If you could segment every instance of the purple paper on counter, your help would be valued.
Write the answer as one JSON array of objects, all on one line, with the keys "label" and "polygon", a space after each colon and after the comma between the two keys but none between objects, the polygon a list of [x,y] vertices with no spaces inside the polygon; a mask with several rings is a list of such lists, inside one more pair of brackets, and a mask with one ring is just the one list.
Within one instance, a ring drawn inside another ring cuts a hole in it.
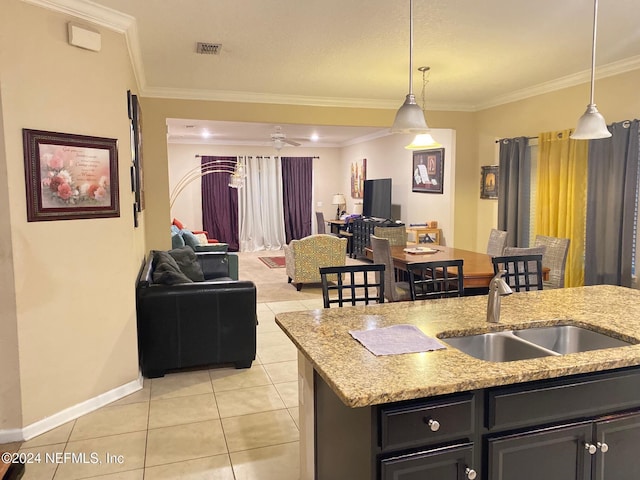
[{"label": "purple paper on counter", "polygon": [[415,353],[443,349],[446,347],[435,338],[429,337],[414,325],[395,325],[388,327],[366,330],[353,330],[349,331],[352,337],[358,341],[376,356],[410,353]]}]

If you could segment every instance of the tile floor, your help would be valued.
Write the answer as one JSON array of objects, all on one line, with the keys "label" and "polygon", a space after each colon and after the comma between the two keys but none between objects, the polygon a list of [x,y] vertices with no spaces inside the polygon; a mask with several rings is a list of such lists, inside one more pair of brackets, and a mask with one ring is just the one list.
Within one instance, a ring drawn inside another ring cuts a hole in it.
[{"label": "tile floor", "polygon": [[[279,312],[322,308],[322,300],[317,296],[310,300],[258,303],[257,358],[250,369],[219,368],[169,374],[162,378],[145,380],[143,389],[131,395],[21,444],[20,452],[40,454],[41,463],[27,465],[24,480],[59,480],[97,478],[108,480],[210,479],[215,480],[293,480],[299,479],[299,451],[297,360],[297,350],[275,323],[275,314]],[[86,463],[68,461],[46,462],[47,454],[61,458],[64,453],[85,454]],[[101,463],[91,463],[95,459]]]}]

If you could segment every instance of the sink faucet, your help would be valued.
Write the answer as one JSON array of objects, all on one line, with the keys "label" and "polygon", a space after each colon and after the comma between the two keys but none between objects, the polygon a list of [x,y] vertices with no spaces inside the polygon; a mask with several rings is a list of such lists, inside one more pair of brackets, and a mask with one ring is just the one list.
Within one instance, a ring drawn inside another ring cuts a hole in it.
[{"label": "sink faucet", "polygon": [[498,323],[500,318],[501,297],[509,295],[513,293],[512,290],[506,282],[503,277],[506,273],[506,270],[501,270],[492,279],[489,284],[489,289],[487,311],[487,321],[493,323]]}]

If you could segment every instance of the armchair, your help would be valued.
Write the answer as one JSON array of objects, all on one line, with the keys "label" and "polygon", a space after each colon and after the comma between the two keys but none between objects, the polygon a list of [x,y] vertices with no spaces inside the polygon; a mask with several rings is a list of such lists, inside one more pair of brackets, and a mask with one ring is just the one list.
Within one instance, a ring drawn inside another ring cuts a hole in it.
[{"label": "armchair", "polygon": [[300,291],[304,283],[321,283],[320,267],[337,266],[344,266],[346,262],[347,239],[325,234],[307,236],[299,240],[292,240],[289,245],[284,246],[286,269],[289,283],[296,285],[296,289]]}]

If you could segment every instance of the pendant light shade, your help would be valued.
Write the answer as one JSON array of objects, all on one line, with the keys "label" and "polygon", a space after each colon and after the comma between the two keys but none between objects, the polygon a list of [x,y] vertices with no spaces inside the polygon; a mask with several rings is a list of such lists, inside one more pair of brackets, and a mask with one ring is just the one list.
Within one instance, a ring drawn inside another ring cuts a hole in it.
[{"label": "pendant light shade", "polygon": [[391,129],[391,133],[409,133],[416,134],[428,132],[428,127],[422,109],[416,104],[415,97],[413,93],[413,0],[410,0],[410,23],[409,74],[409,92],[403,104],[398,111]]},{"label": "pendant light shade", "polygon": [[611,134],[607,128],[605,119],[598,111],[594,101],[595,70],[596,48],[597,19],[598,5],[598,0],[594,0],[594,18],[593,25],[592,48],[591,80],[590,87],[590,101],[584,114],[579,119],[575,130],[570,136],[570,138],[580,140],[607,138],[611,137]]},{"label": "pendant light shade", "polygon": [[418,150],[430,148],[438,148],[443,146],[439,143],[430,135],[432,134],[420,134],[416,135],[412,142],[404,147],[405,149],[412,150]]},{"label": "pendant light shade", "polygon": [[411,93],[406,96],[405,101],[396,114],[395,120],[391,130],[392,133],[409,133],[416,134],[426,132],[428,129],[422,109],[416,104],[414,95]]},{"label": "pendant light shade", "polygon": [[592,139],[608,138],[612,136],[611,132],[607,128],[606,122],[603,116],[598,111],[595,104],[588,104],[586,111],[579,119],[575,131],[571,134],[570,138],[579,140]]}]

